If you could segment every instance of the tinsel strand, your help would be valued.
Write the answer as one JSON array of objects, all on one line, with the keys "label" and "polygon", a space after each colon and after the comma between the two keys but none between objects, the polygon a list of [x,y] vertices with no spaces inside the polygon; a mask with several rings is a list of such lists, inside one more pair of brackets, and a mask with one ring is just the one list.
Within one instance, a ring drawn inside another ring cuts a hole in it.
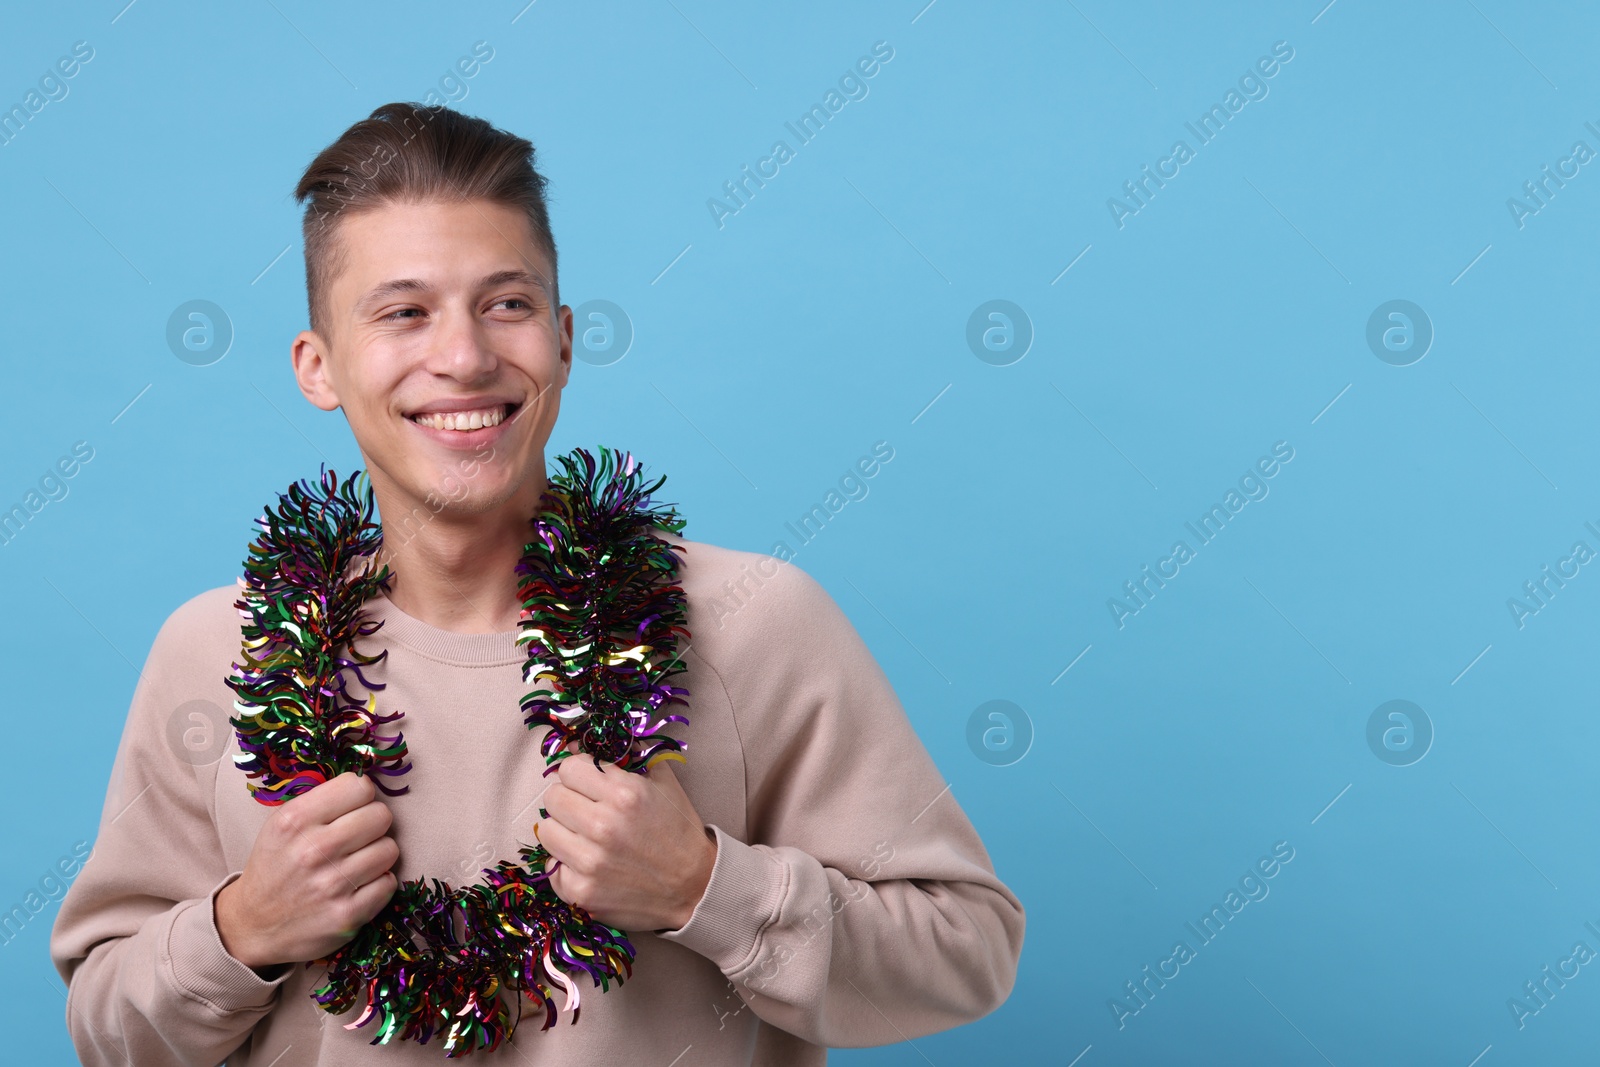
[{"label": "tinsel strand", "polygon": [[[665,712],[689,694],[667,680],[684,669],[675,653],[677,638],[689,638],[675,546],[651,534],[653,528],[679,533],[686,525],[670,506],[651,504],[665,477],[649,485],[633,455],[603,448],[598,460],[581,448],[557,459],[563,473],[551,477],[517,571],[523,609],[516,643],[527,646],[524,681],[540,685],[521,700],[527,728],[551,727],[541,749],[549,773],[576,748],[639,774],[661,759],[683,760],[687,745],[659,732],[686,717]],[[382,628],[361,610],[365,601],[387,589],[391,573],[373,560],[381,544],[369,482],[359,470],[342,484],[326,469],[316,485],[297,482],[263,515],[242,578],[243,654],[228,682],[237,694],[238,763],[256,800],[277,805],[348,769],[369,775],[388,796],[404,794],[379,780],[409,771],[403,737],[374,732],[402,713],[377,714],[375,692],[384,688],[361,673],[387,654],[363,655],[354,644]],[[635,950],[624,934],[561,900],[550,886],[549,853],[538,843],[520,848],[521,863],[499,860],[480,883],[456,887],[436,879],[404,880],[384,908],[333,955],[307,964],[328,966],[326,981],[312,995],[325,1011],[342,1015],[364,997],[365,1006],[347,1030],[377,1023],[371,1044],[441,1037],[446,1059],[497,1048],[514,1033],[526,998],[547,1030],[567,1011],[576,1024],[581,1010],[581,977],[603,992],[631,975]],[[349,693],[349,677],[367,691],[364,699]],[[517,1002],[514,1016],[503,993]]]}]

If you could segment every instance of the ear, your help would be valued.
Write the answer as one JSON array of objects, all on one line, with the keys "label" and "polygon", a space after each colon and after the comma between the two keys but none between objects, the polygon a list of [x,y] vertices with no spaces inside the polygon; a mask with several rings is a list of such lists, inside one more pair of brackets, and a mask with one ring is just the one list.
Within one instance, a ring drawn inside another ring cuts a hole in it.
[{"label": "ear", "polygon": [[311,403],[322,410],[332,411],[341,405],[330,376],[329,354],[331,350],[319,334],[309,330],[300,332],[293,341],[291,347],[291,359],[296,380],[302,392]]},{"label": "ear", "polygon": [[557,387],[564,388],[568,381],[572,364],[573,352],[573,335],[574,325],[572,309],[567,305],[562,304],[558,310],[558,331],[561,354],[561,365],[560,380]]}]

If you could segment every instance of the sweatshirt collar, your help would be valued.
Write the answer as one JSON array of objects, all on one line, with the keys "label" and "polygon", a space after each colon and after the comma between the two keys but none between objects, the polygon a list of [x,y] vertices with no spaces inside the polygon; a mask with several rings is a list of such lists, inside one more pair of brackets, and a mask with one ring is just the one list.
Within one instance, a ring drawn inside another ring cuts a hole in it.
[{"label": "sweatshirt collar", "polygon": [[439,629],[402,611],[386,594],[380,593],[364,603],[364,613],[371,619],[383,622],[382,628],[366,640],[382,645],[397,644],[435,660],[454,665],[488,667],[522,663],[526,658],[524,650],[514,643],[519,631],[467,633]]}]

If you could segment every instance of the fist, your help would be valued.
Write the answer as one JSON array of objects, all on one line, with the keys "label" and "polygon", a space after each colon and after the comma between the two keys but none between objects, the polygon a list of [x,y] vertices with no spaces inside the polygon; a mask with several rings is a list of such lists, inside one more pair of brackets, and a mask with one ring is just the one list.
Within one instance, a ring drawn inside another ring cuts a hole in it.
[{"label": "fist", "polygon": [[688,922],[708,883],[718,853],[714,831],[705,826],[672,770],[673,760],[660,761],[646,774],[632,773],[580,751],[564,759],[543,797],[544,818],[535,823],[534,833],[552,856],[544,870],[554,870],[549,883],[562,900],[586,910],[593,918],[621,930],[675,930]]},{"label": "fist", "polygon": [[393,817],[370,777],[346,771],[277,806],[260,829],[241,877],[224,888],[216,898],[216,925],[228,954],[259,971],[281,964],[326,958],[343,945],[390,900],[399,883],[391,869],[399,857],[399,846],[388,834]]}]

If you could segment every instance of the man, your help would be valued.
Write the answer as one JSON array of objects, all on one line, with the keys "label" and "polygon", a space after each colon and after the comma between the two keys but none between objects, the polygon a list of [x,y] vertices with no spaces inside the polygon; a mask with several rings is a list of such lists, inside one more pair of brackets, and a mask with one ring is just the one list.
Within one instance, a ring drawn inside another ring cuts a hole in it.
[{"label": "man", "polygon": [[[341,774],[274,808],[250,798],[225,710],[234,702],[225,682],[240,654],[239,588],[225,585],[183,603],[157,634],[129,712],[95,849],[61,906],[51,940],[52,959],[69,986],[68,1027],[84,1064],[268,1066],[424,1063],[443,1059],[442,1040],[372,1044],[377,1026],[325,1013],[310,995],[325,976],[303,962],[331,955],[410,878],[465,884],[536,837],[559,863],[550,883],[560,897],[631,936],[634,974],[607,992],[582,987],[582,1020],[541,1031],[542,1016],[525,1016],[495,1062],[542,1064],[658,1063],[735,1064],[823,1064],[827,1048],[909,1040],[981,1017],[1004,1001],[1014,983],[1025,917],[908,721],[888,681],[840,609],[813,578],[774,557],[659,535],[685,547],[679,571],[691,634],[676,683],[688,690],[687,763],[658,763],[647,776],[572,758],[551,775],[519,711],[524,651],[514,644],[520,608],[514,575],[546,482],[544,453],[572,365],[572,311],[558,300],[556,251],[531,143],[448,109],[390,103],[352,127],[315,159],[301,181],[310,325],[291,345],[298,386],[319,409],[343,409],[371,478],[395,581],[365,607],[383,625],[364,648],[388,653],[367,675],[384,712],[399,711],[412,763],[404,796],[380,797],[370,775]],[[187,746],[184,728],[214,728],[226,744]],[[738,612],[720,608],[730,582],[743,592]]]}]

